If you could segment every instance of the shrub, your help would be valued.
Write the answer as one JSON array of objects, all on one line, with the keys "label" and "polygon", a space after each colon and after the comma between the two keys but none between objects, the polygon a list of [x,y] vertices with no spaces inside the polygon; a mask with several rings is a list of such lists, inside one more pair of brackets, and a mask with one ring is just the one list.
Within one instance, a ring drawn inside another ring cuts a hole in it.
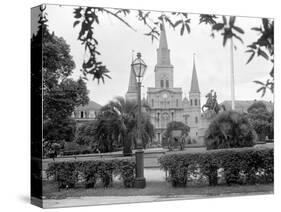
[{"label": "shrub", "polygon": [[47,175],[48,177],[53,176],[55,181],[57,182],[58,186],[59,189],[64,188],[73,188],[77,182],[78,180],[78,173],[76,164],[71,162],[61,162],[59,163],[50,163],[47,170]]},{"label": "shrub", "polygon": [[197,140],[194,138],[192,138],[192,143],[195,144],[197,143]]},{"label": "shrub", "polygon": [[85,149],[83,150],[79,150],[63,151],[62,154],[64,156],[76,155],[85,154],[90,154],[97,153],[96,150]]},{"label": "shrub", "polygon": [[256,134],[253,128],[245,116],[235,111],[226,111],[217,115],[213,121],[210,124],[205,134],[205,142],[207,149],[219,149],[230,148],[249,147],[254,146],[256,138]]},{"label": "shrub", "polygon": [[161,168],[169,172],[169,179],[173,186],[186,186],[187,181],[192,180],[192,176],[200,175],[207,178],[209,185],[218,185],[218,170],[223,170],[224,180],[228,185],[237,184],[269,183],[273,182],[273,174],[274,170],[273,163],[273,149],[269,148],[237,148],[235,149],[213,150],[205,152],[195,153],[177,153],[164,155],[159,160]]},{"label": "shrub", "polygon": [[172,138],[172,131],[176,130],[180,130],[182,133],[183,134],[188,135],[191,128],[182,122],[176,121],[172,121],[167,124],[167,128],[163,135],[162,142],[162,146],[178,146],[176,145],[180,142],[174,142],[174,139],[169,140],[169,138]]},{"label": "shrub", "polygon": [[135,163],[133,160],[125,159],[118,159],[114,160],[104,160],[84,161],[54,162],[49,164],[46,172],[48,177],[52,177],[57,182],[58,188],[74,188],[78,181],[78,175],[80,174],[83,178],[82,182],[86,188],[91,188],[95,187],[97,181],[100,179],[104,187],[109,187],[113,180],[113,176],[119,175],[122,180],[125,187],[133,187],[134,182],[135,178]]},{"label": "shrub", "polygon": [[123,180],[124,186],[127,187],[133,187],[135,180],[135,163],[127,160],[121,160],[123,161],[119,161],[117,168],[117,172],[120,173],[120,176]]},{"label": "shrub", "polygon": [[261,141],[265,140],[266,136],[270,138],[273,138],[274,124],[274,112],[272,111],[270,112],[264,102],[260,101],[255,101],[248,109],[247,117],[249,121],[258,135],[260,141]]}]

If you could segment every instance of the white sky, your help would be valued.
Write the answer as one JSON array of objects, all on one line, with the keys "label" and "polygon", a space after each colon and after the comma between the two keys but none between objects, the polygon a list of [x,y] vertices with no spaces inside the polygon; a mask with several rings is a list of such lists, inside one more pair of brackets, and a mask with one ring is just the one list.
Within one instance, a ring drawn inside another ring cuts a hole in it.
[{"label": "white sky", "polygon": [[[107,67],[110,71],[111,80],[106,78],[105,84],[102,83],[98,84],[90,78],[87,84],[90,99],[98,103],[103,105],[116,96],[124,96],[127,90],[128,86],[132,50],[142,52],[142,57],[148,66],[143,82],[144,87],[142,93],[146,93],[146,87],[154,87],[154,67],[156,63],[156,50],[158,46],[158,41],[156,40],[152,43],[150,38],[142,34],[146,32],[142,25],[137,21],[134,15],[130,15],[125,19],[138,30],[135,32],[116,19],[107,15],[103,15],[100,19],[100,25],[95,26],[95,38],[99,41],[98,50],[101,54],[100,59]],[[210,27],[204,24],[198,25],[198,14],[190,14],[191,22],[191,33],[180,36],[179,29],[176,31],[166,25],[166,29],[168,44],[171,53],[171,62],[174,66],[174,86],[183,88],[183,98],[186,92],[187,98],[190,87],[192,70],[192,54],[196,53],[196,66],[201,94],[201,101],[205,102],[205,95],[209,90],[214,89],[217,93],[219,102],[230,99],[230,49],[227,42],[226,48],[222,46],[222,38],[218,33],[214,39],[209,36],[211,32]],[[260,26],[260,18],[237,17],[236,21],[236,25],[242,28],[246,32],[242,37],[244,44],[242,44],[238,41],[235,42],[237,49],[234,54],[235,78],[235,92],[236,100],[246,100],[261,99],[260,93],[255,93],[259,86],[252,81],[257,80],[265,81],[271,68],[270,63],[261,58],[254,58],[250,64],[246,65],[249,54],[245,54],[246,46],[256,40],[258,34],[249,28],[256,26]],[[76,65],[72,78],[76,78],[81,74],[80,70],[84,56],[84,48],[77,39],[79,30],[79,27],[73,29],[73,21],[74,23],[73,11],[74,7],[68,6],[47,5],[48,23],[50,31],[54,31],[57,36],[62,36],[70,46],[72,55]],[[273,95],[268,91],[262,100],[273,100]],[[152,12],[158,15],[158,12]],[[219,15],[219,22],[221,18]]]}]

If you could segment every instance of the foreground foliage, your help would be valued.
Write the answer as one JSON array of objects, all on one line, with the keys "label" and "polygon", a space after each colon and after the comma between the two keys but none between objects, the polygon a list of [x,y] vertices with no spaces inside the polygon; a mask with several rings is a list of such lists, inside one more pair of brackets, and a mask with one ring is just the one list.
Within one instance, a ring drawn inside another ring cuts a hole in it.
[{"label": "foreground foliage", "polygon": [[[89,100],[87,87],[85,82],[80,77],[77,81],[70,78],[75,67],[75,64],[72,56],[70,53],[70,46],[66,42],[64,38],[60,37],[49,31],[47,24],[48,20],[42,8],[38,23],[39,27],[37,33],[33,35],[31,39],[32,67],[34,67],[34,73],[42,73],[38,79],[33,77],[34,81],[42,82],[42,85],[35,88],[42,88],[37,91],[43,101],[42,105],[43,109],[43,152],[44,156],[56,155],[58,150],[62,145],[64,141],[70,141],[74,138],[75,128],[75,121],[70,117],[76,106],[87,104]],[[42,59],[42,67],[35,64]],[[43,57],[40,60],[37,56]]]},{"label": "foreground foliage", "polygon": [[209,185],[218,185],[219,172],[223,176],[224,180],[227,185],[238,184],[272,183],[274,176],[274,165],[273,163],[274,157],[272,148],[241,148],[239,149],[211,150],[211,151],[197,153],[171,154],[163,156],[159,159],[160,164],[162,169],[168,171],[170,177],[169,178],[173,186],[186,186],[187,182],[196,179],[199,177],[207,179]]},{"label": "foreground foliage", "polygon": [[221,149],[230,148],[249,147],[254,146],[256,138],[256,134],[252,126],[248,120],[245,116],[235,111],[226,111],[217,115],[214,119],[210,124],[205,134],[205,142],[207,149]]},{"label": "foreground foliage", "polygon": [[182,122],[176,121],[172,121],[167,124],[167,129],[165,130],[162,142],[162,146],[166,146],[171,145],[175,146],[179,145],[179,141],[177,142],[170,138],[174,137],[172,136],[172,132],[175,130],[180,130],[182,135],[188,136],[188,135],[190,131],[190,127],[185,124]]},{"label": "foreground foliage", "polygon": [[248,108],[247,112],[248,112],[246,116],[256,132],[260,141],[265,140],[266,137],[270,139],[273,139],[274,135],[274,113],[273,111],[269,112],[264,102],[260,101],[256,101]]},{"label": "foreground foliage", "polygon": [[[93,141],[97,142],[96,146],[97,145],[102,152],[110,152],[114,150],[114,146],[119,146],[123,147],[124,156],[130,155],[132,152],[132,150],[136,144],[137,126],[138,115],[137,110],[137,103],[134,101],[129,101],[122,97],[117,97],[101,108],[100,113],[98,114],[94,129],[94,134]],[[140,119],[141,121],[140,132],[144,147],[151,141],[154,135],[154,129],[152,124],[148,112],[142,111]],[[143,107],[147,107],[144,104]]]},{"label": "foreground foliage", "polygon": [[134,160],[124,159],[117,159],[113,160],[106,160],[84,161],[56,162],[49,164],[46,171],[48,179],[51,177],[57,184],[58,189],[65,188],[74,188],[80,180],[86,188],[94,188],[98,180],[100,180],[104,187],[108,187],[112,184],[113,176],[119,175],[122,180],[125,187],[133,187],[135,178],[135,164]]}]

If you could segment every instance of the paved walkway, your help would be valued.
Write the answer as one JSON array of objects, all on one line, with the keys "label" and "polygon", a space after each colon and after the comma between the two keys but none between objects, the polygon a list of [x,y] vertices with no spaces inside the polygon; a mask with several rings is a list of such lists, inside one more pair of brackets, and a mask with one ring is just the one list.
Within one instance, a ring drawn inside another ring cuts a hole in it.
[{"label": "paved walkway", "polygon": [[82,206],[93,206],[109,204],[124,204],[137,203],[161,201],[187,200],[196,199],[208,198],[221,197],[219,196],[228,197],[240,196],[257,195],[261,195],[274,194],[271,192],[265,192],[264,191],[260,192],[236,193],[223,194],[213,196],[205,195],[187,195],[159,196],[160,195],[143,196],[92,196],[72,198],[60,199],[59,200],[55,199],[48,199],[43,201],[43,208],[54,208]]},{"label": "paved walkway", "polygon": [[154,196],[127,196],[129,197],[123,196],[113,196],[93,197],[95,196],[87,197],[73,198],[59,199],[61,200],[52,199],[44,200],[43,207],[46,208],[70,207],[79,206],[88,206],[110,204],[124,204],[145,202],[160,201],[182,200],[205,198],[208,196],[204,195],[181,195],[164,197],[162,196],[158,196],[152,195]]}]

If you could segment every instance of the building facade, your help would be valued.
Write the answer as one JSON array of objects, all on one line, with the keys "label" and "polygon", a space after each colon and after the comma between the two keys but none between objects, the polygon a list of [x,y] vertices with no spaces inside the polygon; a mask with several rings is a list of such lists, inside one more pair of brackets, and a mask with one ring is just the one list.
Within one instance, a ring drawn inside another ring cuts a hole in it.
[{"label": "building facade", "polygon": [[[184,123],[190,127],[190,137],[196,139],[198,136],[198,130],[200,125],[201,113],[200,92],[194,57],[193,58],[193,66],[191,83],[191,87],[189,91],[189,99],[185,97],[183,99],[183,92],[181,87],[174,87],[174,67],[171,62],[170,57],[170,50],[168,46],[167,38],[164,24],[162,24],[160,36],[159,47],[157,50],[157,62],[154,69],[155,75],[155,83],[154,87],[147,87],[147,96],[145,100],[150,107],[150,111],[151,120],[155,128],[155,140],[161,143],[163,135],[167,127],[167,124],[172,121],[179,121]],[[137,100],[137,85],[135,76],[133,71],[131,70],[128,90],[126,94],[126,100]]]},{"label": "building facade", "polygon": [[88,104],[84,106],[80,106],[76,107],[72,115],[72,119],[73,117],[76,121],[78,125],[82,124],[82,123],[95,120],[97,115],[100,110],[102,106],[97,103],[93,101],[89,101],[89,103]]}]

